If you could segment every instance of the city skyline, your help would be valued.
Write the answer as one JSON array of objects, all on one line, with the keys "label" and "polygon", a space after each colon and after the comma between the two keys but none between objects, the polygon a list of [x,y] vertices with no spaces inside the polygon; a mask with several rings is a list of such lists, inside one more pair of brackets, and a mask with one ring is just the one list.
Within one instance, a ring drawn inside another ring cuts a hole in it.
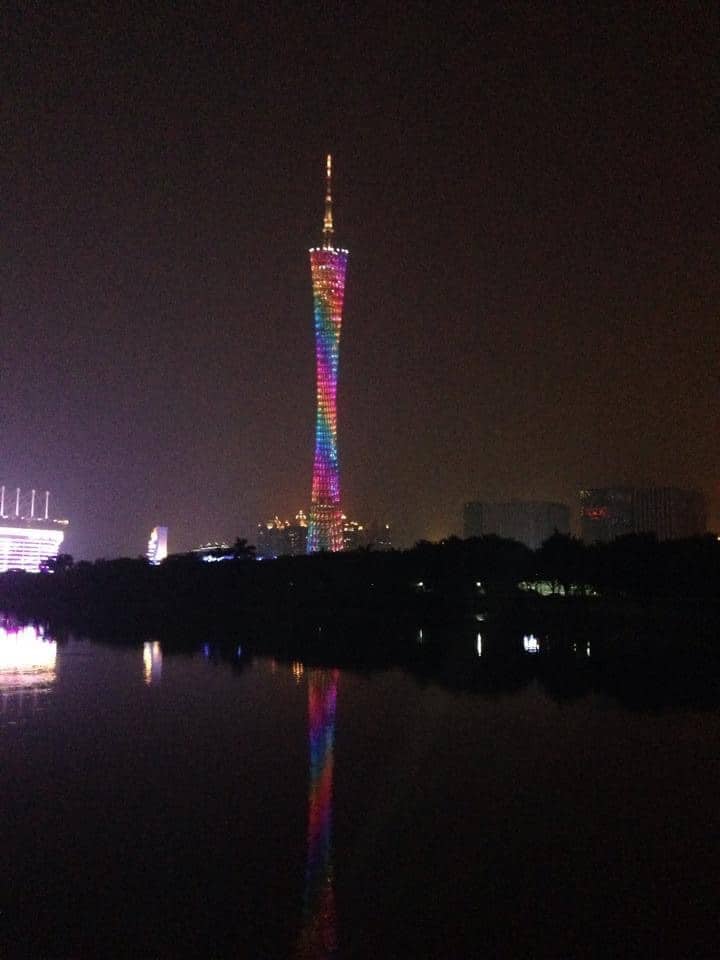
[{"label": "city skyline", "polygon": [[718,527],[720,457],[713,432],[717,385],[719,279],[714,128],[710,118],[718,80],[716,11],[698,7],[550,10],[457,4],[448,12],[425,8],[378,16],[342,7],[245,13],[221,2],[212,12],[184,16],[175,10],[12,9],[5,18],[4,205],[0,283],[4,340],[3,484],[50,488],[70,526],[62,547],[79,558],[140,554],[158,517],[172,530],[173,551],[253,532],[258,518],[306,504],[313,459],[314,363],[305,248],[316,234],[318,166],[329,149],[337,160],[337,210],[353,260],[338,403],[342,426],[343,508],[349,516],[390,517],[400,542],[459,533],[462,504],[472,499],[557,501],[575,505],[578,488],[615,485],[699,488],[708,500],[710,529]]}]

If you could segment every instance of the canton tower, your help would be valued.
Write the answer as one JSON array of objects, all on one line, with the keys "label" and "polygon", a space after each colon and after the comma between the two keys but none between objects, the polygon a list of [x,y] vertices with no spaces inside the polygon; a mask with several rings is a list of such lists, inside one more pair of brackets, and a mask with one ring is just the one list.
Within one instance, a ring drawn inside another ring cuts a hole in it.
[{"label": "canton tower", "polygon": [[339,468],[337,446],[337,385],[340,338],[348,251],[333,247],[332,193],[331,188],[332,160],[328,154],[326,165],[326,183],[325,208],[321,246],[309,249],[313,292],[316,356],[316,388],[317,396],[316,437],[312,487],[312,495],[307,538],[307,552],[340,551],[343,545],[340,499]]}]

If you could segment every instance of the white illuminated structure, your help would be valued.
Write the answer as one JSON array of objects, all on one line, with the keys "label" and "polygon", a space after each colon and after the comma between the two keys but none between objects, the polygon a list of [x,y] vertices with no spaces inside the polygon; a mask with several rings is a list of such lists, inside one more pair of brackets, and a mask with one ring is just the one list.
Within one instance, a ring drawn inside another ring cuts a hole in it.
[{"label": "white illuminated structure", "polygon": [[38,517],[35,513],[36,491],[32,489],[28,502],[24,502],[19,487],[15,491],[15,496],[11,497],[13,509],[11,514],[6,513],[6,489],[3,485],[0,489],[0,573],[10,570],[22,570],[28,572],[39,572],[43,563],[49,559],[56,558],[64,538],[68,520],[49,520],[49,492],[44,493],[44,513]]},{"label": "white illuminated structure", "polygon": [[151,564],[156,565],[160,563],[167,557],[168,551],[168,530],[167,526],[157,526],[152,530],[148,544],[147,557]]}]

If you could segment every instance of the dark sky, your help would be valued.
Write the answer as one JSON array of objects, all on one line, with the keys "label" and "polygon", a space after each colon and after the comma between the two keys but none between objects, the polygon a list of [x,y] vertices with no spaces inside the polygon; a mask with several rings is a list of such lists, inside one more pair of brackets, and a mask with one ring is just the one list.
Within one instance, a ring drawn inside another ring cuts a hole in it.
[{"label": "dark sky", "polygon": [[335,155],[336,241],[351,249],[340,365],[339,435],[344,508],[359,519],[390,519],[410,538],[459,532],[462,501],[471,498],[552,497],[575,505],[578,486],[623,483],[698,485],[708,496],[714,525],[720,521],[718,420],[719,295],[717,94],[720,21],[717,4],[359,4],[329,2],[309,4],[84,4],[6,3],[2,11],[2,150],[0,294],[2,333],[1,482],[53,491],[57,508],[72,521],[67,547],[81,558],[142,553],[153,524],[168,523],[172,550],[251,532],[257,520],[309,506],[314,431],[314,348],[307,248],[320,239],[324,154]]}]

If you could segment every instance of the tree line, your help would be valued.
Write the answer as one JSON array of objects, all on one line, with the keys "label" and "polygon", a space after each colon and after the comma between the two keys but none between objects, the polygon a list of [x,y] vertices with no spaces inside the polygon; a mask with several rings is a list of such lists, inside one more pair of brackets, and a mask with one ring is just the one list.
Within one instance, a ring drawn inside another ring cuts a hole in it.
[{"label": "tree line", "polygon": [[149,615],[154,611],[224,611],[227,615],[332,614],[379,610],[420,615],[434,608],[441,612],[470,610],[490,598],[510,599],[535,591],[572,601],[686,599],[714,602],[720,597],[720,543],[714,535],[661,543],[652,535],[629,535],[607,543],[587,544],[570,536],[555,534],[534,551],[518,542],[493,536],[462,540],[454,537],[435,543],[421,541],[409,550],[377,551],[367,549],[335,554],[321,554],[255,561],[252,547],[242,539],[207,562],[195,553],[172,555],[155,567],[143,557],[73,562],[71,557],[60,555],[44,576],[11,571],[0,575],[0,608],[70,614],[84,611],[102,615],[131,610]]}]

